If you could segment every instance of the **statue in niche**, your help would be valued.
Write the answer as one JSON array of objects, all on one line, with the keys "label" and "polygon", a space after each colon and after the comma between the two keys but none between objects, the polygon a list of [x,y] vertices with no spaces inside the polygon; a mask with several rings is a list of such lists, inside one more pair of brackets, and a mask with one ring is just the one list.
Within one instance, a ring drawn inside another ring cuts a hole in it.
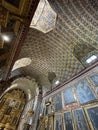
[{"label": "statue in niche", "polygon": [[11,100],[9,104],[10,105],[8,106],[15,107],[16,103],[16,101],[15,100]]},{"label": "statue in niche", "polygon": [[12,110],[12,107],[9,107],[6,112],[7,115],[9,115]]}]

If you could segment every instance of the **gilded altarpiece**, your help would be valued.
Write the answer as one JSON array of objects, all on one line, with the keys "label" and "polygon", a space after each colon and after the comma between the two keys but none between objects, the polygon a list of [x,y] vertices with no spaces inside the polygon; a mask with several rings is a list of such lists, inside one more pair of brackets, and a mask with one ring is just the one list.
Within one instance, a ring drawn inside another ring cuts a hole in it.
[{"label": "gilded altarpiece", "polygon": [[20,90],[13,90],[13,91],[6,93],[2,98],[0,102],[0,129],[9,130],[16,130],[19,122],[20,117],[22,113],[23,109],[25,105],[25,101],[26,101],[24,92]]}]

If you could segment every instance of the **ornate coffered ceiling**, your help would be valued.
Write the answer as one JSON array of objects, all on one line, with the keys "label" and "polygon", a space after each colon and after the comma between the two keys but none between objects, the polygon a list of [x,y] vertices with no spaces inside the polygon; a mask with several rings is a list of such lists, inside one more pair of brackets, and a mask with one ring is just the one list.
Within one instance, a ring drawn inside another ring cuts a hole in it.
[{"label": "ornate coffered ceiling", "polygon": [[84,63],[87,57],[91,56],[92,55],[98,55],[98,5],[98,1],[96,0],[74,0],[76,1],[68,0],[50,0],[47,2],[49,2],[52,8],[57,14],[57,19],[55,27],[53,30],[45,34],[35,29],[30,28],[28,34],[24,43],[21,49],[20,55],[19,55],[18,59],[23,58],[29,58],[32,60],[31,64],[26,67],[23,67],[19,69],[20,72],[25,75],[29,75],[36,78],[41,85],[45,88],[50,89],[51,84],[49,83],[48,78],[48,73],[53,71],[56,75],[58,80],[61,82],[70,78],[88,66]]}]

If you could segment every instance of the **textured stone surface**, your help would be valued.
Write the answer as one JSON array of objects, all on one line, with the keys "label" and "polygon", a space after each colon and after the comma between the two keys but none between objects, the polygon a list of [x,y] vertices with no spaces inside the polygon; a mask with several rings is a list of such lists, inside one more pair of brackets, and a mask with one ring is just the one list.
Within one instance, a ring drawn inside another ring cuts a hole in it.
[{"label": "textured stone surface", "polygon": [[[54,29],[50,32],[46,34],[45,34],[34,29],[30,29],[24,44],[23,44],[19,58],[27,57],[31,58],[32,62],[29,66],[20,69],[21,73],[25,75],[29,75],[34,77],[38,79],[43,86],[48,88],[50,85],[48,81],[48,72],[55,72],[55,73],[57,77],[61,82],[70,78],[79,72],[84,69],[84,68],[80,61],[75,56],[74,51],[74,47],[76,46],[80,47],[80,44],[82,44],[90,47],[84,47],[86,50],[78,52],[77,55],[79,52],[83,56],[82,52],[83,53],[87,51],[87,56],[89,52],[94,51],[98,49],[98,7],[98,1],[96,0],[73,0],[75,1],[70,0],[66,1],[67,0],[49,0],[49,2],[51,6],[57,14],[58,15],[56,25]],[[91,48],[89,51],[87,50],[90,48]]]}]

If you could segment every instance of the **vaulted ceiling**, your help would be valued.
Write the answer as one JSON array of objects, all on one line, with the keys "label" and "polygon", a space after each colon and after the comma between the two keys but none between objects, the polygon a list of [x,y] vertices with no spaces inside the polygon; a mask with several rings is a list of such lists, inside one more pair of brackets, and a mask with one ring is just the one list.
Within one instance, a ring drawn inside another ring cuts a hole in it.
[{"label": "vaulted ceiling", "polygon": [[48,77],[48,73],[53,71],[56,75],[58,80],[61,82],[70,78],[84,69],[89,66],[86,62],[87,58],[88,58],[93,55],[94,55],[98,56],[98,4],[98,0],[48,0],[53,10],[56,12],[57,16],[55,27],[51,32],[45,33],[39,31],[35,29],[30,28],[24,43],[21,49],[20,55],[19,55],[18,59],[25,58],[30,58],[32,62],[28,66],[20,68],[19,71],[24,75],[28,75],[36,78],[39,83],[45,88],[50,89],[48,88],[52,85],[49,83]]},{"label": "vaulted ceiling", "polygon": [[[3,24],[2,21],[6,23],[6,19],[3,18],[4,14],[2,14],[3,10],[0,10],[0,23],[3,27],[1,31],[9,32],[9,31],[15,35],[11,43],[12,44],[5,42],[3,48],[0,49],[0,66],[2,67],[0,70],[0,78],[3,76],[6,81],[12,69],[12,77],[16,75],[27,75],[35,78],[43,88],[45,92],[51,89],[51,84],[49,81],[49,74],[54,74],[50,76],[56,77],[56,81],[57,80],[61,82],[65,81],[69,79],[91,65],[95,62],[97,62],[98,56],[98,0],[47,0],[40,0],[40,1],[44,2],[45,1],[47,6],[40,12],[39,10],[37,15],[42,15],[42,17],[35,19],[35,21],[36,25],[33,25],[34,29],[30,27],[29,26],[35,11],[38,4],[39,0],[31,1],[31,2],[24,0],[24,8],[19,8],[21,9],[17,12],[8,7],[6,7],[5,0],[2,0],[2,5],[0,3],[0,7],[3,5],[3,9],[4,9],[7,16],[9,13],[8,22],[14,19],[15,25],[11,26],[11,24]],[[88,64],[86,61],[92,56],[95,56],[96,60]],[[17,28],[16,24],[19,24],[19,27]],[[39,30],[35,29],[37,25]],[[16,60],[14,67],[12,66]],[[5,63],[2,59],[7,61]],[[51,7],[48,7],[49,3]],[[35,14],[35,18],[38,17]],[[44,4],[42,2],[43,6],[44,8]],[[53,18],[54,19],[50,19],[50,17]],[[21,50],[19,54],[20,47]],[[4,26],[7,25],[7,28]],[[29,27],[29,31],[28,32],[28,27]],[[25,41],[23,41],[25,37]],[[22,9],[22,12],[20,11]]]}]

